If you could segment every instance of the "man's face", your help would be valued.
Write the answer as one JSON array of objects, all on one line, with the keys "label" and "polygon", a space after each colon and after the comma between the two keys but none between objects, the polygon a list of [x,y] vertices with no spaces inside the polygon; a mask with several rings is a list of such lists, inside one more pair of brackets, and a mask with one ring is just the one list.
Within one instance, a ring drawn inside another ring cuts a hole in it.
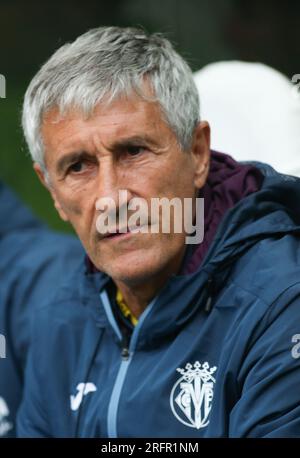
[{"label": "man's face", "polygon": [[[118,207],[118,190],[126,190],[128,198],[137,197],[145,199],[150,207],[151,198],[195,198],[198,189],[204,185],[208,170],[209,154],[209,128],[207,123],[201,123],[196,130],[193,146],[190,152],[182,151],[173,132],[164,121],[158,104],[134,96],[129,99],[117,100],[107,106],[99,104],[92,116],[87,119],[77,111],[70,111],[61,119],[55,109],[45,115],[42,127],[42,134],[45,147],[45,160],[50,182],[50,190],[61,217],[70,221],[82,242],[90,258],[98,269],[105,272],[115,280],[134,284],[148,279],[164,271],[177,272],[183,256],[185,247],[185,233],[151,233],[151,220],[148,233],[129,233],[108,237],[101,236],[97,230],[96,223],[99,213],[95,206],[99,198],[108,197],[113,199]],[[38,165],[34,166],[41,178],[42,173]]]}]

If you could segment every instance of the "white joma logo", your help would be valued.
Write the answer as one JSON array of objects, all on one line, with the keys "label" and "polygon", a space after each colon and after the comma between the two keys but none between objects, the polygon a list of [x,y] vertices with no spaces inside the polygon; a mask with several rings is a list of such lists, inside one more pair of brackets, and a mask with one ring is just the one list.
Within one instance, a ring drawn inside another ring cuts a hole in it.
[{"label": "white joma logo", "polygon": [[95,392],[97,389],[94,383],[86,382],[88,383],[79,383],[76,388],[78,392],[75,396],[73,395],[70,396],[71,410],[76,411],[77,411],[81,404],[84,396],[92,392]]}]

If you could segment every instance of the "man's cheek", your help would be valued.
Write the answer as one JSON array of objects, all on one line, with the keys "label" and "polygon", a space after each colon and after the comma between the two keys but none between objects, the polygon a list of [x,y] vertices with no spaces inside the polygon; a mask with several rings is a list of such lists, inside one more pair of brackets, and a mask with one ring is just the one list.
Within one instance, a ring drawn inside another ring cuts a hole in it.
[{"label": "man's cheek", "polygon": [[72,218],[77,217],[82,215],[82,206],[76,201],[65,200],[62,202],[60,202],[61,207],[63,210],[68,216],[71,222],[72,222]]},{"label": "man's cheek", "polygon": [[73,204],[72,206],[71,204],[68,210],[69,212],[70,213],[76,216],[81,216],[82,214],[82,209],[79,205]]}]

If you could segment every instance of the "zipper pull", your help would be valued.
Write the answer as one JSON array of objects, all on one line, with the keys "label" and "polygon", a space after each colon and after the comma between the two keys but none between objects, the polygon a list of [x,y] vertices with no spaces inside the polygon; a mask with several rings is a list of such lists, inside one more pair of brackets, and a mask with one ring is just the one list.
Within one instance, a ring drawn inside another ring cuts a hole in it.
[{"label": "zipper pull", "polygon": [[122,360],[128,360],[130,355],[129,348],[129,338],[127,334],[123,334],[122,339],[122,343],[121,356]]},{"label": "zipper pull", "polygon": [[122,360],[126,360],[125,361],[129,359],[130,353],[128,348],[127,347],[123,347],[121,353]]}]

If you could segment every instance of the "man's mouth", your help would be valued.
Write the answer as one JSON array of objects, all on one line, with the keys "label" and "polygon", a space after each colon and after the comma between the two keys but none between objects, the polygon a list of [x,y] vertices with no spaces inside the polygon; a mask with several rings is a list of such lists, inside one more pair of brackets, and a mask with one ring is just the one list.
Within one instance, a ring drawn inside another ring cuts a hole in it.
[{"label": "man's mouth", "polygon": [[[102,235],[102,239],[110,240],[113,239],[119,239],[129,237],[139,232],[136,227],[133,228],[125,227],[121,229],[116,228]],[[140,229],[144,226],[142,226],[138,229]]]},{"label": "man's mouth", "polygon": [[125,228],[122,230],[117,229],[115,230],[110,232],[105,235],[104,234],[104,238],[109,239],[114,238],[118,238],[130,234],[130,232],[129,228]]}]

